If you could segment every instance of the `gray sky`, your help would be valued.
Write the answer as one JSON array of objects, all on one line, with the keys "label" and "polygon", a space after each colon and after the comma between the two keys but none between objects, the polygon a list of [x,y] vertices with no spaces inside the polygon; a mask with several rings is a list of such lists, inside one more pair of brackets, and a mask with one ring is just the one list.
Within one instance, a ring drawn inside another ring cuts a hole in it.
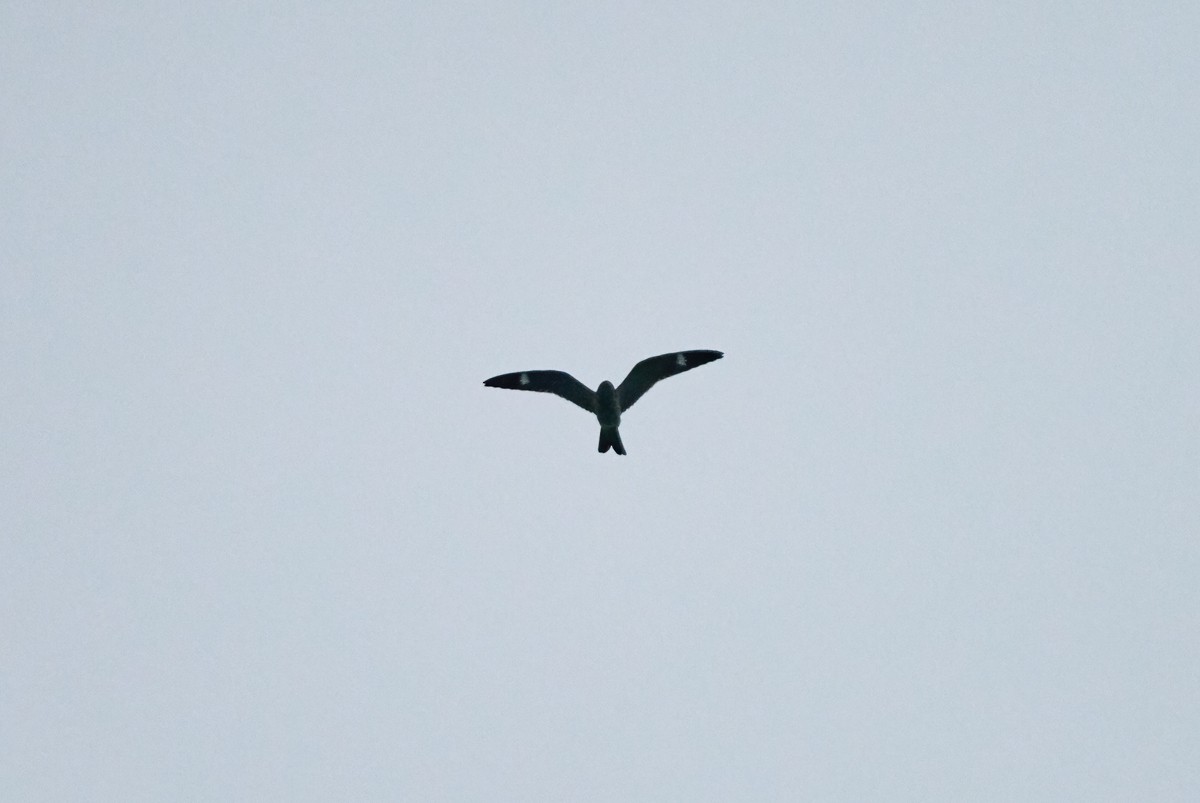
[{"label": "gray sky", "polygon": [[[1194,800],[1200,797],[1200,423],[1200,52],[1192,3],[830,4],[454,4],[208,4],[205,8],[15,2],[0,8],[0,439],[0,785],[10,799],[749,800]],[[593,387],[653,353],[721,349],[727,358],[656,386],[624,419],[625,458],[596,454],[597,422],[556,397],[484,389],[482,379],[506,371],[558,367]]]}]

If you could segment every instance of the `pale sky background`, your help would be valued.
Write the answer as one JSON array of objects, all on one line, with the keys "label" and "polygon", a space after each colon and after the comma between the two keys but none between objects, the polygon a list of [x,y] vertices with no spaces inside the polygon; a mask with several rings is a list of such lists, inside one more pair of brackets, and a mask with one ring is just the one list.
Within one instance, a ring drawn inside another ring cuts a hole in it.
[{"label": "pale sky background", "polygon": [[[7,800],[130,800],[1063,801],[1200,800],[1200,11],[1194,3],[546,3],[184,4],[7,2],[0,9],[0,671],[0,797]],[[625,458],[596,454],[597,422],[560,398],[484,389],[483,378],[520,369],[563,368],[593,387],[653,353],[720,348],[727,358],[657,385],[624,419]]]}]

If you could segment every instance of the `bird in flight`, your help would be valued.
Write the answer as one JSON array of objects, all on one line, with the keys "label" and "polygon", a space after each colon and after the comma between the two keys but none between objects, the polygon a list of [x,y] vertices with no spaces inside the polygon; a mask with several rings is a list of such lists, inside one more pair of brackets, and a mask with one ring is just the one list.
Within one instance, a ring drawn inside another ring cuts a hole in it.
[{"label": "bird in flight", "polygon": [[645,359],[636,364],[618,387],[605,379],[594,392],[572,376],[562,371],[546,370],[516,372],[495,376],[484,381],[484,386],[510,389],[553,393],[596,415],[601,427],[598,451],[603,454],[611,448],[619,455],[627,454],[619,434],[621,415],[659,381],[723,357],[723,352],[711,350],[691,350],[660,355]]}]

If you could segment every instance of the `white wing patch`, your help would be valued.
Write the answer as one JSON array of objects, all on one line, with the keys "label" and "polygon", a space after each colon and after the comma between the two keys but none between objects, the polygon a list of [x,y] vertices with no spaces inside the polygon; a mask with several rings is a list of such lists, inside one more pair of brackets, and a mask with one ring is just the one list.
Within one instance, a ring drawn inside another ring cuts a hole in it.
[{"label": "white wing patch", "polygon": [[528,385],[531,382],[527,373],[522,373],[519,378],[519,381],[522,386]]},{"label": "white wing patch", "polygon": [[685,357],[683,353],[679,353],[676,358],[676,362],[678,366],[684,367],[687,365]]}]

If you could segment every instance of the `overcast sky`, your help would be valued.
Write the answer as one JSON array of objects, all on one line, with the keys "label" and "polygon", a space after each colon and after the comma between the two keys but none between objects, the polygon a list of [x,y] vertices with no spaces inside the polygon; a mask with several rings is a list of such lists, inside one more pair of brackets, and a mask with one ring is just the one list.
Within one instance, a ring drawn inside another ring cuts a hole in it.
[{"label": "overcast sky", "polygon": [[[180,4],[4,2],[0,12],[0,796],[14,800],[1200,800],[1200,47],[1200,12],[1190,3],[613,3]],[[638,359],[680,349],[722,349],[726,358],[658,384],[623,420],[627,457],[596,454],[597,421],[560,398],[483,388],[485,377],[524,369],[566,369],[590,387],[621,379]]]}]

